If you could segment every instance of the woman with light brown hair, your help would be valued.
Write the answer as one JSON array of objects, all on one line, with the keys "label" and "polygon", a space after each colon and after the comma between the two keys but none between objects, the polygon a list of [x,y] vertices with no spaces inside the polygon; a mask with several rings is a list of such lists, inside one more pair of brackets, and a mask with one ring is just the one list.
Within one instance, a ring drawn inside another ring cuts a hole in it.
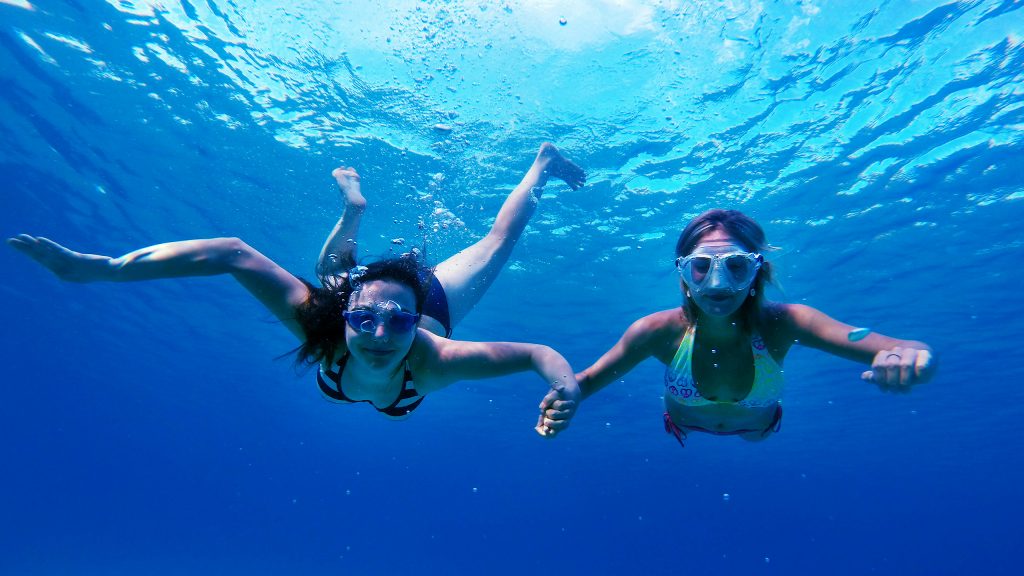
[{"label": "woman with light brown hair", "polygon": [[[860,376],[885,391],[903,392],[930,379],[937,368],[931,348],[923,342],[897,339],[844,324],[811,307],[799,304],[776,303],[766,300],[764,287],[772,280],[772,264],[762,255],[768,248],[764,232],[754,220],[738,211],[715,209],[700,214],[685,227],[677,241],[675,265],[680,276],[682,306],[648,315],[634,322],[615,345],[587,369],[576,375],[584,399],[619,379],[645,359],[653,357],[666,365],[664,428],[682,443],[690,430],[719,435],[737,435],[748,440],[761,440],[779,429],[782,417],[783,359],[795,342],[871,366]],[[556,397],[550,394],[540,406],[543,412]]]}]

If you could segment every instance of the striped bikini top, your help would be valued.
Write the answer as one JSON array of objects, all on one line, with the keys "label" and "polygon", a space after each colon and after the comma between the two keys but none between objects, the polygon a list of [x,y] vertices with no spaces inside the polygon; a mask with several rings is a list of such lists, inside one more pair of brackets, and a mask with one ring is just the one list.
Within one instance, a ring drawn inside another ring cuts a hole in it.
[{"label": "striped bikini top", "polygon": [[325,369],[322,364],[317,375],[317,380],[320,391],[330,400],[342,403],[369,403],[379,412],[389,417],[400,418],[407,416],[426,398],[415,390],[411,372],[406,361],[404,369],[402,388],[396,400],[387,407],[380,408],[372,404],[371,400],[352,400],[343,393],[341,385],[341,377],[348,357],[347,353],[334,364],[331,369]]},{"label": "striped bikini top", "polygon": [[695,326],[689,326],[673,359],[666,369],[664,380],[666,390],[665,397],[685,406],[701,406],[719,404],[731,404],[750,407],[761,407],[774,406],[780,403],[784,387],[783,371],[768,351],[763,338],[755,332],[750,340],[754,361],[754,381],[750,391],[746,397],[736,402],[710,400],[702,396],[693,377],[691,360],[695,330]]}]

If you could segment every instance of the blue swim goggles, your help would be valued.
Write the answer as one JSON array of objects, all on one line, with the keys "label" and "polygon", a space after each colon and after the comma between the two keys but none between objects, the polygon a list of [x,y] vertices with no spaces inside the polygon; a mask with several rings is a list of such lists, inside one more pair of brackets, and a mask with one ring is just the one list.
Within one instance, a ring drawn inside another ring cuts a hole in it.
[{"label": "blue swim goggles", "polygon": [[706,289],[713,277],[718,279],[717,286],[735,292],[745,290],[754,279],[763,262],[763,256],[758,253],[736,252],[719,254],[694,254],[676,259],[676,267],[683,280],[692,291],[699,293]]},{"label": "blue swim goggles", "polygon": [[389,301],[390,306],[376,305],[377,310],[361,309],[342,312],[343,316],[348,324],[353,330],[364,333],[374,333],[379,325],[385,324],[392,331],[399,333],[404,333],[414,329],[422,315],[403,311],[396,303]]}]

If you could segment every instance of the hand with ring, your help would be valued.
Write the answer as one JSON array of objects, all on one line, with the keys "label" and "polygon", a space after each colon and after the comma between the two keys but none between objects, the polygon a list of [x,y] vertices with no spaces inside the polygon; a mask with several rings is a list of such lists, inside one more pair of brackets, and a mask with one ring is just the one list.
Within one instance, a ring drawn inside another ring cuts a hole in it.
[{"label": "hand with ring", "polygon": [[896,347],[879,351],[874,357],[870,370],[863,372],[862,379],[874,383],[884,391],[903,392],[909,392],[910,386],[926,382],[933,376],[935,369],[934,358],[930,350],[913,348]]}]

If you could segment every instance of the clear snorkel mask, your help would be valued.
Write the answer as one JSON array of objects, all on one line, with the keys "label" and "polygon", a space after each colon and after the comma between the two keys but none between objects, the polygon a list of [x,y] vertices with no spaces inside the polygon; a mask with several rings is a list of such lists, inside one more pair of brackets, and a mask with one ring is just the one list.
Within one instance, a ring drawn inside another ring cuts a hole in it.
[{"label": "clear snorkel mask", "polygon": [[675,263],[678,272],[690,291],[699,295],[711,288],[720,291],[736,293],[747,290],[764,262],[761,253],[741,252],[730,252],[719,254],[693,254],[677,258]]},{"label": "clear snorkel mask", "polygon": [[404,333],[414,329],[421,315],[403,311],[401,306],[392,300],[387,301],[374,303],[371,310],[362,308],[343,312],[344,319],[354,331],[365,333],[374,334],[378,326],[385,323],[391,331],[398,333]]}]

